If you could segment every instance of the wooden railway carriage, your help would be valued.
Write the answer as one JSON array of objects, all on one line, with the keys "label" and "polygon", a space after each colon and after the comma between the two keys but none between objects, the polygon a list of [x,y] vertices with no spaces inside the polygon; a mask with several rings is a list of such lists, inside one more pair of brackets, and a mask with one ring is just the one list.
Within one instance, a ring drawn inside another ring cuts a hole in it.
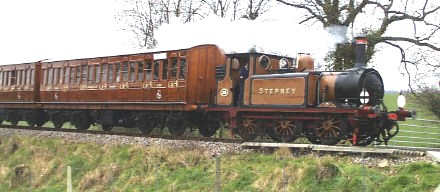
[{"label": "wooden railway carriage", "polygon": [[26,120],[32,127],[34,124],[41,125],[45,123],[44,113],[35,103],[39,101],[39,96],[38,91],[40,86],[38,82],[40,66],[38,63],[25,63],[27,64],[6,65],[0,66],[0,123],[5,120],[8,120],[12,125],[16,125],[21,120]]},{"label": "wooden railway carriage", "polygon": [[[126,55],[39,63],[31,65],[15,65],[3,67],[4,74],[9,75],[12,68],[22,68],[29,66],[34,69],[37,65],[42,77],[35,80],[36,84],[31,89],[37,98],[26,97],[23,93],[21,100],[17,100],[17,87],[8,81],[2,88],[2,95],[1,108],[27,109],[37,107],[47,112],[47,118],[38,118],[52,121],[56,128],[61,128],[65,122],[70,122],[78,129],[88,129],[92,123],[101,124],[104,130],[109,130],[116,125],[126,127],[139,127],[142,132],[149,133],[156,126],[167,127],[173,136],[183,134],[188,125],[197,125],[199,115],[198,106],[210,104],[215,93],[215,67],[224,63],[225,59],[223,51],[214,45],[202,45],[187,49]],[[26,106],[23,98],[28,98],[28,102],[33,102],[39,105]],[[4,115],[0,119],[16,121]],[[24,115],[17,115],[17,120],[24,120]],[[13,103],[8,101],[18,101]]]}]

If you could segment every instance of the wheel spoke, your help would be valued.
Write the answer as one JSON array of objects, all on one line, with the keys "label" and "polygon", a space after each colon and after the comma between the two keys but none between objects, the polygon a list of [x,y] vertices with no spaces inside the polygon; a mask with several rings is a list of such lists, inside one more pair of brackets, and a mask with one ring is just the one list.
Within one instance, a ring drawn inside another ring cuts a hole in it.
[{"label": "wheel spoke", "polygon": [[341,138],[344,133],[340,132],[343,131],[342,126],[344,126],[340,115],[327,115],[322,118],[322,120],[316,123],[315,133],[319,138],[322,144],[333,145],[340,141]]}]

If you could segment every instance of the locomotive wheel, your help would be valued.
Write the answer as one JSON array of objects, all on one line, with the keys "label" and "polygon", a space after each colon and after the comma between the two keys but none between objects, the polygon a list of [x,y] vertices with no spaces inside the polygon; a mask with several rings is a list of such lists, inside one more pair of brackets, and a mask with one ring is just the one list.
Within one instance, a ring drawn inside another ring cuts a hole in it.
[{"label": "locomotive wheel", "polygon": [[334,114],[328,114],[330,115],[325,115],[323,120],[317,122],[318,125],[316,129],[315,128],[315,133],[318,137],[322,144],[329,145],[334,145],[338,143],[345,132],[345,128],[346,124],[342,120],[340,115]]},{"label": "locomotive wheel", "polygon": [[152,131],[156,126],[156,122],[152,119],[148,119],[144,117],[137,122],[137,126],[139,129],[141,133],[146,134],[150,134]]},{"label": "locomotive wheel", "polygon": [[239,128],[239,132],[238,132],[241,138],[245,140],[252,140],[256,138],[257,136],[258,130],[257,132],[258,126],[257,126],[259,123],[255,121],[257,120],[249,119],[241,119],[240,121]]},{"label": "locomotive wheel", "polygon": [[86,130],[91,126],[91,122],[90,122],[88,114],[82,113],[81,114],[75,115],[73,121],[73,125],[74,125],[76,129],[81,130]]},{"label": "locomotive wheel", "polygon": [[179,136],[183,135],[186,130],[186,129],[188,125],[188,121],[187,121],[183,119],[169,119],[167,123],[167,128],[171,135],[175,136]]},{"label": "locomotive wheel", "polygon": [[207,116],[209,117],[205,120],[203,120],[197,125],[200,133],[203,137],[210,137],[214,135],[217,131],[220,128],[221,124],[218,118],[210,116]]},{"label": "locomotive wheel", "polygon": [[275,126],[273,130],[273,134],[270,134],[270,137],[274,140],[278,142],[282,142],[286,143],[288,142],[292,142],[296,139],[295,135],[295,131],[296,127],[293,121],[285,120],[275,121]]}]

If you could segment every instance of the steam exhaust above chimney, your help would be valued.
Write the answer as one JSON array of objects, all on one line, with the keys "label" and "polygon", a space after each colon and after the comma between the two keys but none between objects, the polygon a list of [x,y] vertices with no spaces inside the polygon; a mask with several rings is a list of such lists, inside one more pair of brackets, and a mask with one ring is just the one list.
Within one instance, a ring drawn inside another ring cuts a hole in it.
[{"label": "steam exhaust above chimney", "polygon": [[366,60],[366,52],[367,38],[365,37],[355,37],[355,41],[356,45],[355,52],[356,56],[355,61],[355,68],[365,68],[367,67]]}]

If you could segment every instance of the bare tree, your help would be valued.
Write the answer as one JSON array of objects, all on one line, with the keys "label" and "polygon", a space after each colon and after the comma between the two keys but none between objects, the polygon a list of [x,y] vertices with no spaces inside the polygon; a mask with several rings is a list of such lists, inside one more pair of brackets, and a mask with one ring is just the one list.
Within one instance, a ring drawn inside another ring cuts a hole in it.
[{"label": "bare tree", "polygon": [[254,20],[258,18],[259,16],[260,15],[267,11],[268,11],[268,6],[267,6],[269,2],[268,0],[248,0],[248,4],[245,15],[243,15],[243,18],[246,18],[250,20]]},{"label": "bare tree", "polygon": [[[202,0],[202,1],[208,8],[208,10],[211,10],[213,14],[214,14],[223,18],[227,17],[227,13],[229,9],[230,3],[230,1],[228,0]],[[236,1],[237,0],[233,1],[236,2]]]},{"label": "bare tree", "polygon": [[160,24],[162,22],[160,18],[157,18],[157,14],[161,12],[155,9],[154,2],[156,1],[152,0],[145,1],[139,0],[134,0],[130,2],[132,6],[130,9],[126,9],[121,12],[118,16],[119,20],[124,22],[126,24],[126,28],[123,28],[123,30],[131,31],[135,36],[138,46],[152,48],[156,46],[157,42],[154,37],[154,33]]},{"label": "bare tree", "polygon": [[154,48],[158,43],[155,37],[155,32],[159,26],[160,26],[164,23],[170,23],[170,19],[173,17],[178,18],[185,23],[197,20],[204,17],[202,13],[200,15],[202,4],[197,1],[183,0],[122,0],[129,8],[123,9],[116,17],[127,26],[122,29],[133,33],[137,42],[137,46],[141,47]]},{"label": "bare tree", "polygon": [[[330,28],[334,26],[342,26],[342,33],[347,36],[347,29],[353,26],[355,22],[366,22],[363,20],[356,20],[361,15],[367,15],[371,19],[378,19],[372,26],[365,26],[362,30],[369,39],[367,60],[369,60],[374,52],[376,45],[382,43],[398,49],[401,53],[401,62],[404,68],[408,68],[407,64],[430,66],[438,70],[438,58],[433,60],[433,58],[427,59],[426,54],[416,54],[415,57],[407,57],[407,53],[414,49],[423,51],[425,52],[433,52],[436,56],[440,50],[439,43],[440,36],[439,32],[440,26],[439,12],[440,7],[438,1],[430,0],[417,1],[415,0],[401,0],[399,1],[391,0],[295,0],[276,0],[276,1],[303,11],[304,15],[299,23],[319,23],[325,28]],[[393,36],[385,32],[389,27],[398,23],[404,25],[412,22],[412,36]],[[411,79],[409,84],[411,87]]]}]

